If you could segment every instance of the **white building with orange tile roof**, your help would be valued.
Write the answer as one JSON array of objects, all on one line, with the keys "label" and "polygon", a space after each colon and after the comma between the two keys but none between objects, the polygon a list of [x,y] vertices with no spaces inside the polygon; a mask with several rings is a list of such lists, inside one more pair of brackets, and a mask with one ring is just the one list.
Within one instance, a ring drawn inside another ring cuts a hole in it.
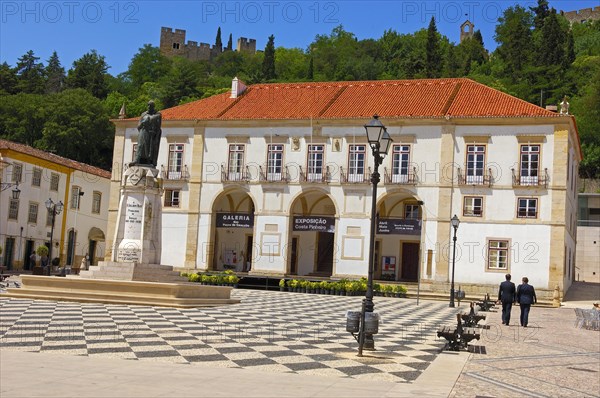
[{"label": "white building with orange tile roof", "polygon": [[[52,258],[59,257],[61,265],[72,265],[79,266],[86,253],[92,264],[104,258],[110,184],[110,172],[24,145],[0,139],[0,155],[2,159],[1,181],[3,190],[0,194],[0,246],[2,246],[1,265],[10,270],[31,270],[30,255],[38,246],[45,245],[49,247],[52,221],[52,213],[47,210],[45,203],[49,198],[54,203],[63,203],[63,209],[55,218],[55,224],[52,236]],[[18,184],[20,194],[18,199],[13,198],[12,192]]]},{"label": "white building with orange tile roof", "polygon": [[[581,153],[574,116],[551,112],[466,78],[391,81],[284,83],[245,86],[235,78],[230,92],[162,111],[163,131],[158,166],[162,171],[164,194],[162,263],[187,269],[218,270],[229,268],[261,275],[291,275],[358,278],[367,275],[373,160],[363,127],[376,113],[395,142],[380,168],[381,180],[376,201],[379,216],[375,241],[375,279],[420,282],[428,289],[448,292],[451,273],[452,215],[460,217],[455,264],[455,284],[470,292],[494,292],[508,271],[518,280],[525,275],[540,290],[567,289],[573,279],[575,259],[577,174]],[[114,228],[122,167],[133,160],[137,135],[137,118],[116,121],[115,161],[112,183],[108,233]]]}]

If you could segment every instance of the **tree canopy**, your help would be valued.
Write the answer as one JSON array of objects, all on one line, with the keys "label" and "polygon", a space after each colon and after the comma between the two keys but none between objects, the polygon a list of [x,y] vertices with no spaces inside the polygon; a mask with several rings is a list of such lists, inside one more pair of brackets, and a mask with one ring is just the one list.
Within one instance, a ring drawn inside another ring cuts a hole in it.
[{"label": "tree canopy", "polygon": [[[544,0],[538,0],[536,6],[528,8],[517,5],[507,8],[499,19],[495,30],[496,50],[490,54],[485,48],[480,31],[459,43],[453,43],[436,29],[436,21],[432,18],[427,29],[421,29],[411,34],[400,33],[393,29],[385,30],[381,37],[360,39],[341,25],[334,27],[329,34],[319,34],[304,48],[275,47],[275,37],[271,35],[264,50],[253,54],[233,50],[231,34],[223,52],[206,61],[192,61],[179,57],[169,58],[162,55],[158,47],[146,44],[133,54],[127,71],[115,76],[111,76],[105,57],[92,50],[74,62],[66,73],[56,52],[43,64],[31,49],[12,66],[7,63],[0,64],[0,136],[103,167],[109,167],[114,128],[106,121],[117,116],[124,103],[129,116],[140,115],[150,98],[162,109],[224,92],[230,87],[232,78],[236,76],[246,83],[396,79],[439,77],[467,77],[537,105],[558,104],[566,94],[571,105],[571,111],[576,117],[585,159],[581,165],[580,175],[600,179],[600,73],[600,20],[571,24]],[[216,47],[223,48],[220,27],[215,42]],[[96,149],[75,150],[80,145]]]}]

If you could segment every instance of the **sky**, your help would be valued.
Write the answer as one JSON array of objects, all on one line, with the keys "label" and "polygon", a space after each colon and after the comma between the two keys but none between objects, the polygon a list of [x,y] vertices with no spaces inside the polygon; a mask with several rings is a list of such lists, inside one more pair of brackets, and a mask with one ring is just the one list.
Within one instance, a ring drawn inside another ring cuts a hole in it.
[{"label": "sky", "polygon": [[[234,48],[238,37],[254,38],[257,42],[257,49],[264,49],[269,36],[275,35],[275,46],[307,48],[317,35],[328,35],[337,25],[343,25],[344,29],[355,34],[358,39],[380,38],[385,30],[392,29],[400,33],[411,33],[427,27],[432,16],[436,19],[438,30],[454,42],[459,42],[460,25],[468,18],[482,34],[486,48],[491,51],[497,46],[493,39],[495,26],[504,9],[517,4],[527,7],[536,5],[537,1],[489,1],[485,0],[449,1],[281,1],[275,0],[253,1],[219,1],[107,0],[86,1],[70,0],[44,1],[0,0],[0,63],[5,62],[14,67],[19,57],[32,49],[44,64],[55,50],[63,66],[67,71],[74,61],[93,49],[105,57],[113,76],[126,70],[132,57],[144,44],[159,45],[161,26],[187,30],[186,40],[214,44],[218,27],[221,27],[223,44],[226,45],[230,32],[233,36]],[[549,0],[551,7],[567,11],[600,6],[600,0],[587,1]]]}]

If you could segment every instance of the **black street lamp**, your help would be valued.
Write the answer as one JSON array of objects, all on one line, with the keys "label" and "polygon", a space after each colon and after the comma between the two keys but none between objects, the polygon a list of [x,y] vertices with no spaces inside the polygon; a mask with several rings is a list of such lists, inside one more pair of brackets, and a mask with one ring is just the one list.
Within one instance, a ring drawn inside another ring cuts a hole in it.
[{"label": "black street lamp", "polygon": [[358,356],[362,356],[363,349],[370,350],[374,350],[374,344],[373,335],[365,332],[365,320],[367,311],[372,313],[374,308],[373,299],[373,285],[374,255],[376,224],[376,216],[377,186],[380,180],[380,176],[378,169],[387,154],[392,141],[384,125],[379,120],[377,115],[374,115],[372,120],[364,126],[366,131],[368,142],[371,148],[374,159],[374,171],[370,178],[373,185],[371,217],[370,234],[370,243],[368,269],[367,289],[365,297],[362,303],[361,320],[359,334],[359,347]]},{"label": "black street lamp", "polygon": [[20,196],[21,191],[18,187],[18,182],[14,182],[16,183],[1,183],[0,190],[3,191],[11,187],[11,186],[15,186],[15,187],[12,191],[12,198],[16,200],[18,200]]},{"label": "black street lamp", "polygon": [[53,234],[55,222],[56,215],[61,213],[63,209],[63,205],[62,200],[55,204],[50,198],[45,202],[45,206],[52,215],[51,229],[50,236],[50,245],[49,249],[48,258],[49,263],[48,266],[50,267],[52,263],[52,256],[53,238]]},{"label": "black street lamp", "polygon": [[[9,182],[5,183],[0,181],[0,192],[5,190],[13,186],[15,186],[15,187],[12,191],[12,199],[17,200],[19,199],[21,191],[18,187],[19,183],[19,181]],[[9,166],[13,166],[13,164],[9,162],[5,161],[1,154],[0,155],[0,172],[4,170],[4,168]],[[14,174],[13,177],[14,179]]]},{"label": "black street lamp", "polygon": [[454,281],[455,273],[455,266],[456,244],[457,239],[456,235],[460,222],[459,218],[455,214],[451,220],[451,224],[454,230],[453,241],[453,247],[452,274],[451,285],[450,300],[449,307],[455,307],[454,299],[455,299]]}]

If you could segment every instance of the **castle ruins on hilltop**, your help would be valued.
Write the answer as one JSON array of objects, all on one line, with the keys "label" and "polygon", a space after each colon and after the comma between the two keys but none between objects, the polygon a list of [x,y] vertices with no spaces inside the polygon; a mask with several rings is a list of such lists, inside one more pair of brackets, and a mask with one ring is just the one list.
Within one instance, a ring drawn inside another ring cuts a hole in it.
[{"label": "castle ruins on hilltop", "polygon": [[[226,46],[218,46],[200,42],[192,41],[191,40],[186,43],[186,30],[178,29],[173,30],[171,27],[161,27],[160,44],[160,53],[168,57],[179,56],[192,60],[209,60],[226,51],[234,51]],[[256,53],[256,40],[240,37],[237,41],[237,52]]]}]

